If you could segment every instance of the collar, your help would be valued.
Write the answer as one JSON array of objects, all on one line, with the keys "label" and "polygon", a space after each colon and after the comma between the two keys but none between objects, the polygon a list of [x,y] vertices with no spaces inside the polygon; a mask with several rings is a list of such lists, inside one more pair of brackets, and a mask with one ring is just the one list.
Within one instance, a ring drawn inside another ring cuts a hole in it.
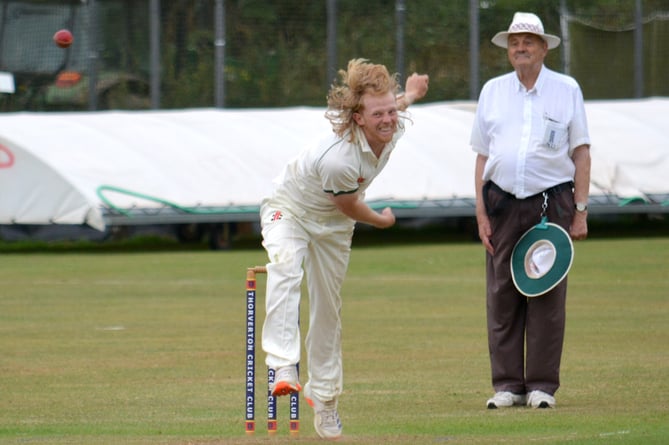
[{"label": "collar", "polygon": [[354,125],[353,133],[354,135],[354,139],[355,143],[359,146],[362,152],[366,152],[370,153],[375,156],[372,149],[367,141],[365,136],[362,130],[358,125]]},{"label": "collar", "polygon": [[518,77],[517,73],[514,72],[514,77],[513,75],[516,90],[520,93],[526,93],[531,94],[533,93],[539,96],[541,95],[542,88],[545,82],[546,72],[549,70],[542,64],[541,68],[536,81],[532,89],[531,90],[527,90]]}]

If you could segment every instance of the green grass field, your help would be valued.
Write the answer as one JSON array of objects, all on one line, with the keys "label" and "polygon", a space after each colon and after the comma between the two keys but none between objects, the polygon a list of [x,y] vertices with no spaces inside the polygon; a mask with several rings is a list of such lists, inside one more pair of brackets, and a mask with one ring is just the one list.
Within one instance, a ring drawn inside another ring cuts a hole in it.
[{"label": "green grass field", "polygon": [[[483,248],[475,242],[355,246],[344,291],[344,335],[345,391],[339,404],[346,435],[341,442],[356,444],[665,444],[669,442],[669,238],[658,237],[646,239],[592,240],[576,243],[576,256],[570,277],[567,335],[556,410],[514,409],[487,411],[484,403],[491,394],[485,332]],[[244,436],[244,415],[245,267],[266,262],[261,248],[232,251],[114,252],[0,253],[0,444],[263,444],[316,443],[311,410],[302,402],[300,437],[292,438],[287,434],[288,401],[279,400],[280,433],[269,439],[264,432],[264,402],[258,393],[258,431],[255,437]],[[264,364],[259,354],[259,386],[264,387]],[[259,276],[260,296],[264,295],[264,276]]]}]

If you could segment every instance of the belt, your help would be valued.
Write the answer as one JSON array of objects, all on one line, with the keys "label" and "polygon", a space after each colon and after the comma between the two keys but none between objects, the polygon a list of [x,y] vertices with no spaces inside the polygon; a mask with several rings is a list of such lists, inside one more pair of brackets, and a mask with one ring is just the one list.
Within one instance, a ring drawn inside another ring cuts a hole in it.
[{"label": "belt", "polygon": [[[556,195],[566,190],[573,190],[574,186],[574,181],[567,181],[569,182],[562,183],[549,188],[541,192],[523,199],[529,199],[537,197],[543,195],[544,192],[550,195]],[[498,193],[503,194],[506,198],[516,200],[520,199],[514,195],[500,188],[497,184],[492,181],[488,181],[486,184],[487,187],[493,190]]]}]

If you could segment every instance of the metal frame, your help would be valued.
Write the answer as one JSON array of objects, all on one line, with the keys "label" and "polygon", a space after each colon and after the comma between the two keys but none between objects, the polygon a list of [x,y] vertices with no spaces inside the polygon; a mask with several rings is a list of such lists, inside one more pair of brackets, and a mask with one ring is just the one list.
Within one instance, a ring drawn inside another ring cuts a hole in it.
[{"label": "metal frame", "polygon": [[[161,207],[123,209],[123,213],[118,210],[103,208],[103,217],[106,224],[111,226],[201,223],[245,222],[257,222],[259,218],[259,206],[199,207],[186,211],[165,205]],[[451,218],[475,216],[475,198],[453,198],[452,199],[411,201],[380,201],[368,202],[373,209],[391,207],[398,218]],[[640,198],[624,199],[611,195],[598,195],[590,196],[588,210],[590,215],[623,214],[669,214],[669,194],[653,194]]]}]

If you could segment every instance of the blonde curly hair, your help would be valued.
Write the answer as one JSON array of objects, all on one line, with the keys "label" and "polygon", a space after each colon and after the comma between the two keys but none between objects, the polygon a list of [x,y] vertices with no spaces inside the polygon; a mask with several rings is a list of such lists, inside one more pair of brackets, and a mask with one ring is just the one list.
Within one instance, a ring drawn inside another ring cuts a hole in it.
[{"label": "blonde curly hair", "polygon": [[[327,97],[328,109],[325,114],[326,118],[330,121],[334,132],[341,137],[349,130],[354,122],[353,114],[362,110],[362,96],[366,93],[374,95],[382,95],[391,92],[396,95],[400,89],[397,74],[391,75],[385,66],[371,63],[366,59],[358,58],[349,61],[347,70],[339,70],[340,83],[334,82],[331,87]],[[351,131],[351,141],[355,136]]]}]

